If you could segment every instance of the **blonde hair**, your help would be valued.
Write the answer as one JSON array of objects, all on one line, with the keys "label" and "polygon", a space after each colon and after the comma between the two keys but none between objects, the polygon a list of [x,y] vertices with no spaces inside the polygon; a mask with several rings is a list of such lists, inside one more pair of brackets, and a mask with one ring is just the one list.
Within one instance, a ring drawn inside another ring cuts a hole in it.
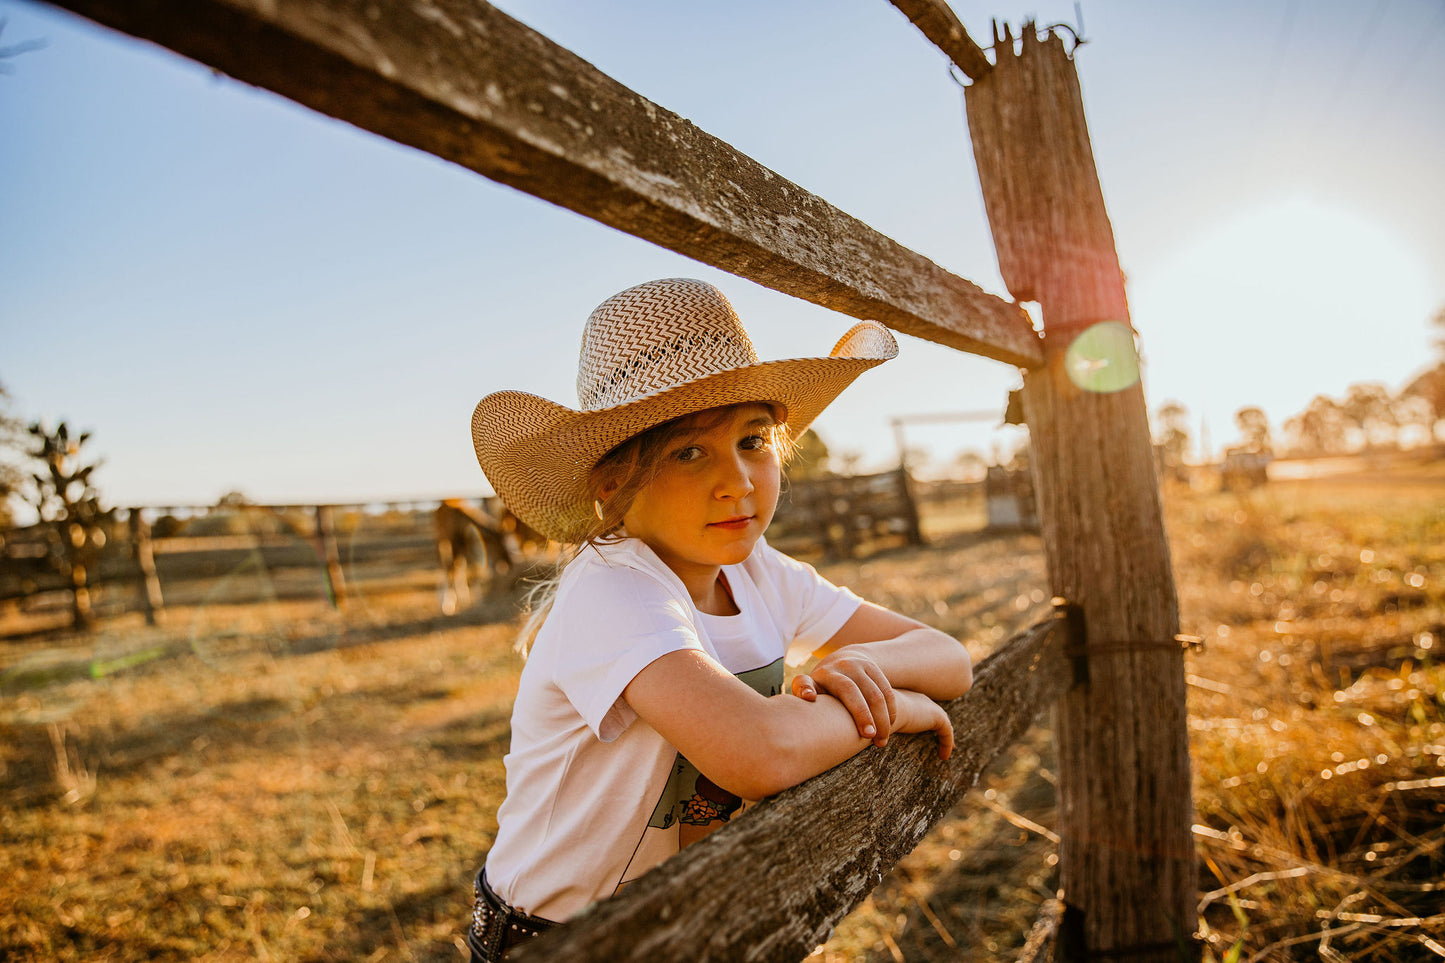
[{"label": "blonde hair", "polygon": [[777,454],[780,471],[793,458],[798,448],[776,406],[766,402],[750,402],[706,409],[666,422],[633,436],[604,455],[591,470],[588,480],[588,494],[593,498],[598,517],[575,548],[546,576],[535,584],[524,597],[524,609],[528,614],[513,646],[520,655],[526,656],[552,607],[563,570],[585,550],[626,537],[622,532],[623,519],[637,495],[658,475],[666,455],[682,439],[704,432],[723,424],[735,409],[752,404],[761,404],[773,411],[774,423],[763,430],[771,447]]}]

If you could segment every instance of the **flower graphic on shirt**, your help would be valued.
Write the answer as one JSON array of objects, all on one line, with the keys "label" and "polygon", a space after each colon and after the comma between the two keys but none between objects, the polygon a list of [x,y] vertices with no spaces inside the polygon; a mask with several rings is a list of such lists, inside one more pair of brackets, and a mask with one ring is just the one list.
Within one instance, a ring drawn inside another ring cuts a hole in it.
[{"label": "flower graphic on shirt", "polygon": [[740,797],[728,792],[709,780],[705,776],[699,775],[696,784],[696,793],[683,803],[680,821],[686,825],[705,826],[719,820],[725,821],[742,806]]}]

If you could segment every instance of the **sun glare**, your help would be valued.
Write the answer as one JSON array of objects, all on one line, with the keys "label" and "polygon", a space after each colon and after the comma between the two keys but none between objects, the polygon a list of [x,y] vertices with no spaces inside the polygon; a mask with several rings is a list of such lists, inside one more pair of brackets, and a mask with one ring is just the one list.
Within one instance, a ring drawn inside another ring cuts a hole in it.
[{"label": "sun glare", "polygon": [[1428,319],[1434,306],[1420,257],[1381,227],[1346,210],[1300,196],[1244,212],[1199,237],[1158,268],[1136,277],[1131,295],[1133,319],[1142,334],[1146,387],[1152,405],[1171,398],[1183,401],[1195,420],[1205,418],[1216,448],[1229,443],[1234,433],[1233,413],[1248,404],[1263,407],[1275,425],[1302,410],[1314,394],[1342,395],[1351,383],[1377,380],[1393,390],[1427,361]]}]

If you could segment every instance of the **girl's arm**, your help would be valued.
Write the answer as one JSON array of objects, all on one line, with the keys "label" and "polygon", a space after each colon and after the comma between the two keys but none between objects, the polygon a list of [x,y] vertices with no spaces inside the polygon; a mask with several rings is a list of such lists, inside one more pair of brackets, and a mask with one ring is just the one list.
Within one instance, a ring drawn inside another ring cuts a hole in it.
[{"label": "girl's arm", "polygon": [[890,684],[897,688],[911,689],[941,700],[953,699],[966,693],[972,685],[972,662],[966,648],[953,637],[915,620],[865,600],[841,628],[816,652],[826,662],[836,659],[846,647],[865,653],[880,667]]},{"label": "girl's arm", "polygon": [[855,720],[858,733],[882,746],[895,725],[894,689],[908,689],[942,701],[964,695],[972,685],[972,661],[965,647],[947,634],[873,603],[865,602],[816,654],[824,656],[811,673],[794,678],[793,693],[807,701],[823,690],[841,701]]},{"label": "girl's arm", "polygon": [[[870,739],[860,737],[851,712],[839,701],[824,694],[810,702],[784,695],[764,698],[704,653],[695,650],[678,650],[659,657],[638,673],[622,693],[631,708],[715,784],[745,799],[757,799],[771,795],[837,765],[870,744]],[[946,713],[926,695],[896,689],[893,732],[936,732],[941,757],[947,759],[953,748],[953,730]]]}]

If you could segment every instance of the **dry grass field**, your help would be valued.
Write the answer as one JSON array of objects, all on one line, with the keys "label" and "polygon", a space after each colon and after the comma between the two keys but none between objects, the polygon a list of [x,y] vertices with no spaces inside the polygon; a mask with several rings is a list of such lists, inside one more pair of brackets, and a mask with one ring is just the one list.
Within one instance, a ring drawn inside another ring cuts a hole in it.
[{"label": "dry grass field", "polygon": [[[435,590],[415,586],[389,595],[372,591],[337,614],[319,600],[173,607],[163,628],[147,629],[136,615],[110,620],[93,636],[39,635],[0,644],[0,960],[458,960],[471,871],[492,840],[517,662],[509,649],[514,603],[488,600],[453,618],[438,617]],[[1186,631],[1207,638],[1205,653],[1188,656],[1203,914],[1215,960],[1430,960],[1445,957],[1445,667],[1445,465],[1438,461],[1378,474],[1279,483],[1242,495],[1169,490],[1166,504]],[[979,786],[815,953],[816,960],[992,960],[1008,958],[1056,884],[1052,844],[1054,764],[1042,726],[991,769]],[[954,534],[933,523],[933,546],[820,566],[835,580],[965,638],[977,658],[1048,608],[1037,538]]]}]

